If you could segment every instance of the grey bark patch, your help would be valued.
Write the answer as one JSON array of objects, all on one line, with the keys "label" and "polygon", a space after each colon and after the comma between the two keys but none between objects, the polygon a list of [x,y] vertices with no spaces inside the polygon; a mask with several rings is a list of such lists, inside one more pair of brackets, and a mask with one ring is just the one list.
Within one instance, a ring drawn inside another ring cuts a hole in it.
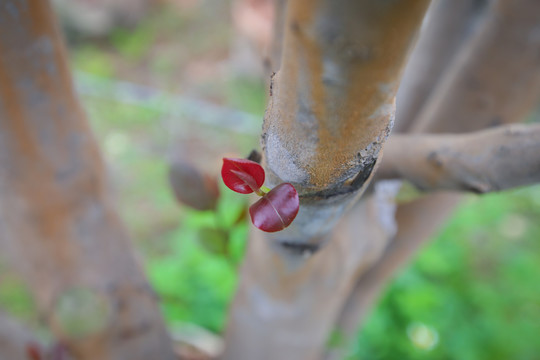
[{"label": "grey bark patch", "polygon": [[402,180],[386,180],[377,182],[374,187],[374,192],[376,201],[376,205],[378,220],[382,227],[386,232],[388,237],[394,237],[398,230],[397,223],[395,217],[397,207],[396,198],[402,186]]},{"label": "grey bark patch", "polygon": [[[293,183],[304,183],[307,179],[308,175],[300,168],[296,164],[296,160],[292,154],[290,154],[286,147],[283,145],[282,141],[277,134],[268,132],[265,137],[266,143],[266,147],[267,162],[270,169],[281,179]],[[313,149],[307,149],[307,153],[311,154]]]},{"label": "grey bark patch", "polygon": [[462,185],[462,188],[467,191],[477,194],[483,194],[491,191],[494,190],[489,184],[477,182],[473,183],[464,182]]},{"label": "grey bark patch", "polygon": [[442,167],[443,165],[443,163],[441,159],[440,160],[440,156],[437,151],[431,151],[428,155],[426,159],[428,162],[430,164],[438,168]]},{"label": "grey bark patch", "polygon": [[305,257],[310,256],[316,252],[321,248],[320,244],[305,243],[301,243],[286,241],[280,241],[279,243],[281,247],[293,255],[301,256]]},{"label": "grey bark patch", "polygon": [[511,150],[508,146],[502,145],[498,147],[497,151],[497,155],[502,156],[507,156],[511,154]]}]

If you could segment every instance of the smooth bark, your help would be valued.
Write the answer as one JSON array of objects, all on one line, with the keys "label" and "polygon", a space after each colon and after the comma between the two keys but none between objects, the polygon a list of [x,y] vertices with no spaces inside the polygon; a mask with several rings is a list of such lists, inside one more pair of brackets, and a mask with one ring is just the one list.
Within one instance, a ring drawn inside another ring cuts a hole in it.
[{"label": "smooth bark", "polygon": [[377,179],[406,179],[422,190],[450,190],[480,193],[502,190],[515,187],[534,184],[540,182],[540,124],[532,125],[509,125],[467,134],[453,135],[396,135],[390,138],[385,148],[385,156],[376,175]]},{"label": "smooth bark", "polygon": [[449,68],[461,48],[466,44],[477,25],[483,18],[488,0],[436,0],[431,3],[422,27],[419,38],[409,58],[402,77],[396,99],[396,123],[392,133],[407,132],[411,125],[416,121],[417,117],[424,105],[428,103],[442,76]]},{"label": "smooth bark", "polygon": [[465,46],[461,48],[456,58],[440,80],[441,84],[437,86],[430,102],[422,110],[412,127],[412,132],[453,133],[468,132],[499,125],[521,121],[529,113],[540,97],[540,63],[539,59],[540,39],[540,2],[535,0],[499,0],[492,3],[485,18]]},{"label": "smooth bark", "polygon": [[[355,285],[341,311],[334,330],[341,341],[337,346],[328,350],[325,360],[341,360],[348,349],[350,342],[356,334],[359,325],[365,320],[381,293],[392,277],[410,261],[418,252],[421,248],[445,222],[448,217],[462,198],[458,193],[441,192],[420,198],[412,202],[398,206],[395,217],[398,231],[392,239],[381,237],[371,240],[383,243],[389,243],[373,266],[359,276]],[[375,224],[361,219],[357,219],[367,229],[372,228]],[[379,234],[385,236],[384,232]]]},{"label": "smooth bark", "polygon": [[374,168],[393,123],[395,95],[407,52],[421,23],[428,1],[403,0],[394,2],[307,0],[289,1],[286,19],[281,70],[274,76],[273,91],[264,120],[262,142],[269,182],[273,186],[281,182],[290,182],[298,189],[302,206],[299,215],[291,227],[274,237],[285,241],[321,243],[323,235],[331,230],[346,208],[364,186]]},{"label": "smooth bark", "polygon": [[274,73],[278,72],[281,66],[281,61],[283,46],[283,40],[285,29],[285,25],[287,5],[288,0],[274,0],[274,10],[273,33],[270,49],[268,56],[269,60],[268,68],[269,68],[268,74],[272,82]]},{"label": "smooth bark", "polygon": [[[266,241],[263,234],[254,229],[246,258],[241,272],[240,285],[228,322],[225,359],[320,359],[325,352],[328,338],[334,329],[334,323],[355,283],[358,275],[374,264],[381,254],[387,242],[394,234],[393,218],[396,205],[388,201],[399,187],[391,186],[389,190],[379,192],[379,196],[373,197],[352,209],[340,222],[332,235],[332,240],[321,250],[294,247],[283,249],[274,243]],[[301,266],[293,263],[285,256],[284,251],[294,251],[302,260]],[[380,238],[384,241],[372,241]]]},{"label": "smooth bark", "polygon": [[[456,58],[449,64],[449,68],[434,87],[434,93],[416,116],[411,127],[413,132],[431,132],[436,133],[447,132],[460,133],[480,130],[501,123],[519,122],[531,111],[539,96],[538,61],[538,51],[537,36],[540,13],[537,9],[540,3],[526,0],[512,1],[499,0],[490,5],[488,13],[471,35],[471,39],[463,43]],[[448,214],[458,201],[460,195],[447,195],[456,199],[445,201],[426,201],[439,195],[435,193],[427,196],[424,202],[416,202],[414,211],[405,205],[398,205],[398,212],[410,215],[399,221],[399,228],[409,228],[414,237],[402,237],[400,249],[416,248],[416,244],[426,241],[430,235],[422,235],[429,223],[423,213],[435,216]],[[353,325],[361,322],[380,290],[387,277],[378,277],[380,283],[367,281],[361,276],[345,307],[336,322],[336,329],[343,329],[345,337],[354,335]],[[377,268],[384,267],[386,256],[386,251],[381,260],[369,271],[377,273]],[[401,256],[402,261],[395,261],[393,270],[398,269],[401,263],[409,259],[412,254]],[[408,152],[410,148],[402,146],[393,150],[389,147],[388,152]],[[387,251],[394,251],[392,244]],[[390,154],[384,154],[393,162]],[[475,144],[479,149],[483,144]],[[477,99],[488,100],[483,103]],[[520,162],[517,157],[513,162]],[[402,212],[403,206],[408,211]]]},{"label": "smooth bark", "polygon": [[25,328],[22,324],[7,314],[0,310],[0,359],[19,360],[28,360],[27,351],[28,347],[33,344],[35,345],[39,345],[37,340],[29,329]]},{"label": "smooth bark", "polygon": [[156,358],[167,360],[174,358],[170,341],[156,305],[156,299],[135,259],[127,232],[117,215],[107,188],[103,162],[87,122],[74,93],[61,39],[47,1],[9,0],[2,2],[0,9],[0,166],[0,218],[5,246],[2,250],[29,285],[40,311],[56,337],[63,342],[77,359],[130,360]]}]

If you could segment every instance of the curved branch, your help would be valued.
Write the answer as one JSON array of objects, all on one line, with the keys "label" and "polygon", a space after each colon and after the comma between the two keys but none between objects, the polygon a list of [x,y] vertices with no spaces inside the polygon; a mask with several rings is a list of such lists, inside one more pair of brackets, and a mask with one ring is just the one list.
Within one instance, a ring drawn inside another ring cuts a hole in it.
[{"label": "curved branch", "polygon": [[444,74],[450,66],[461,48],[466,45],[478,22],[481,18],[488,0],[438,0],[432,2],[426,16],[425,23],[422,27],[418,41],[413,50],[405,68],[396,99],[396,123],[392,132],[406,132],[417,118],[421,110],[428,102]]},{"label": "curved branch", "polygon": [[431,190],[447,190],[470,191],[481,193],[506,189],[540,182],[540,124],[532,125],[510,125],[463,135],[393,135],[386,144],[384,156],[376,176],[380,179],[399,178],[407,179],[420,189]]},{"label": "curved branch", "polygon": [[540,98],[540,64],[538,60],[540,44],[540,0],[497,0],[492,3],[485,18],[481,22],[466,46],[462,47],[449,69],[444,73],[429,102],[417,116],[417,120],[412,126],[411,132],[450,133],[460,133],[474,131],[489,127],[521,121]]},{"label": "curved branch", "polygon": [[[449,69],[444,73],[426,105],[413,124],[412,132],[466,132],[478,130],[497,124],[521,121],[534,105],[539,94],[538,29],[540,19],[539,2],[529,0],[503,1],[492,2],[487,16],[481,22],[473,35],[452,62]],[[336,327],[351,337],[357,324],[363,320],[384,284],[392,274],[410,258],[423,242],[427,241],[432,231],[441,224],[460,198],[459,194],[435,192],[410,203],[399,205],[397,213],[398,234],[377,263],[366,273],[358,277],[356,285],[337,320]],[[392,150],[388,142],[378,175],[385,172],[385,162],[392,161],[395,156],[406,156],[410,149],[399,146]],[[336,354],[329,354],[332,359]]]}]

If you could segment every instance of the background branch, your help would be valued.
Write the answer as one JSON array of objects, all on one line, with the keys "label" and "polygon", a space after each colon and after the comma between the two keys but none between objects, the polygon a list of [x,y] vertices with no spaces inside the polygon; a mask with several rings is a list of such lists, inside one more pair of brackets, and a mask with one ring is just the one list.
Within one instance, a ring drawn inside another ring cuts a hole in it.
[{"label": "background branch", "polygon": [[277,72],[281,66],[281,60],[283,49],[283,41],[285,29],[286,12],[288,0],[274,0],[274,10],[273,33],[271,45],[269,50],[268,59],[269,63],[268,66],[267,75],[271,77],[273,73]]},{"label": "background branch", "polygon": [[[410,132],[459,133],[479,130],[502,123],[520,122],[531,111],[539,96],[540,80],[540,64],[538,60],[537,27],[540,20],[540,13],[537,9],[540,3],[526,0],[510,1],[491,1],[485,18],[473,27],[470,39],[461,43],[457,56],[448,64],[448,68],[432,87],[432,94],[427,102],[413,116]],[[438,219],[435,223],[440,226],[462,197],[458,194],[444,194],[449,199],[441,199],[440,193],[432,193],[412,203],[398,205],[398,231],[405,229],[410,236],[397,236],[394,241],[399,240],[399,246],[390,245],[368,273],[367,279],[360,273],[343,310],[336,320],[336,329],[342,329],[346,339],[354,335],[356,326],[362,321],[390,275],[406,262],[413,255],[420,244],[428,240],[432,233],[425,231],[431,217]],[[374,276],[380,271],[388,274],[380,277]],[[400,147],[402,153],[409,149]],[[398,249],[404,252],[400,256]],[[475,16],[473,11],[469,16]],[[424,31],[421,36],[426,36]]]},{"label": "background branch", "polygon": [[470,39],[463,44],[458,54],[442,77],[430,100],[416,116],[416,120],[412,125],[411,132],[452,133],[467,132],[504,124],[522,121],[537,103],[540,96],[540,64],[538,60],[540,45],[540,32],[537,27],[540,22],[540,2],[535,0],[517,0],[513,1],[498,0],[491,2],[484,19],[476,27]]},{"label": "background branch", "polygon": [[[386,285],[392,276],[400,269],[406,265],[447,219],[462,198],[454,193],[441,192],[412,201],[398,207],[395,216],[398,231],[394,237],[380,231],[373,241],[381,243],[389,243],[372,267],[361,273],[356,282],[336,321],[335,330],[343,342],[333,349],[328,350],[325,360],[341,360],[357,332],[358,326],[364,321]],[[365,222],[364,227],[369,228],[377,225],[377,222]]]},{"label": "background branch", "polygon": [[442,189],[482,193],[506,189],[540,182],[540,124],[528,125],[519,125],[515,124],[478,132],[458,135],[395,135],[390,138],[385,148],[385,154],[376,175],[377,179],[401,178],[409,181],[419,188],[425,190],[438,190]]},{"label": "background branch", "polygon": [[428,103],[441,78],[449,68],[461,48],[470,40],[478,22],[480,22],[487,6],[488,0],[436,0],[432,1],[421,29],[420,36],[409,58],[402,77],[396,99],[396,123],[393,130],[393,134],[407,131],[414,122],[424,105]]}]

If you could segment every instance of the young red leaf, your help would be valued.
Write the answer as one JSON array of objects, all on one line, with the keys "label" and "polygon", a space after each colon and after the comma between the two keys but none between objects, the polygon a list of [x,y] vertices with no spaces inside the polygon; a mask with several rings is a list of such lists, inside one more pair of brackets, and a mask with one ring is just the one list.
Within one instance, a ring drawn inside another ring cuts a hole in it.
[{"label": "young red leaf", "polygon": [[31,360],[41,360],[42,358],[42,353],[40,345],[32,342],[26,345],[26,354],[28,359]]},{"label": "young red leaf", "polygon": [[263,184],[265,179],[265,172],[261,165],[253,161],[244,159],[228,158],[223,158],[223,164],[221,174],[224,182],[227,187],[236,192],[244,194],[248,194],[254,192],[258,192],[260,188]]},{"label": "young red leaf", "polygon": [[296,190],[290,183],[282,183],[273,189],[251,206],[249,210],[252,222],[259,229],[266,232],[274,232],[282,230],[291,224],[299,210],[299,198]]}]

